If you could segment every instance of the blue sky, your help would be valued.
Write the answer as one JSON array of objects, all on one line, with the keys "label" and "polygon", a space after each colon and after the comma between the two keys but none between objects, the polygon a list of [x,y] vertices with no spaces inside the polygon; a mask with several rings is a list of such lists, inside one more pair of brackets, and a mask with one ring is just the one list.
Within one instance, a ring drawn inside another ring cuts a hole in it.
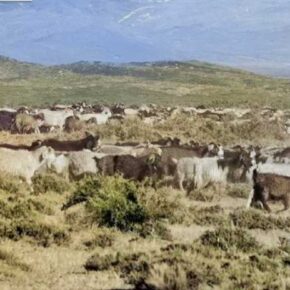
[{"label": "blue sky", "polygon": [[49,64],[69,63],[81,60],[117,62],[167,60],[202,60],[239,66],[258,70],[268,69],[272,71],[290,70],[290,0],[148,0],[33,0],[33,3],[0,3],[0,54],[27,61]]}]

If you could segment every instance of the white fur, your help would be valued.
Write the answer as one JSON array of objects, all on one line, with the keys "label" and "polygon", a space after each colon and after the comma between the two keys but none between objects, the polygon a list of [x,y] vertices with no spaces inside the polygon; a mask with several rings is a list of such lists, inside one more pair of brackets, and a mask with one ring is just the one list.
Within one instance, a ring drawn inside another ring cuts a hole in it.
[{"label": "white fur", "polygon": [[0,148],[0,165],[1,171],[5,172],[14,176],[23,177],[28,184],[31,184],[31,179],[34,175],[37,170],[46,163],[50,164],[55,157],[55,153],[53,149],[49,147],[43,147],[38,148],[34,151],[22,150],[13,150],[4,148]]}]

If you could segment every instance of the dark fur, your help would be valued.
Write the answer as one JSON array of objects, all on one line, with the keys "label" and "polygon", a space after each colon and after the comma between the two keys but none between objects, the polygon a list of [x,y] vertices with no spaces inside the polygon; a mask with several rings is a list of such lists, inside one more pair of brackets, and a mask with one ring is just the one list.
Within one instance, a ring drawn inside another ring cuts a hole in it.
[{"label": "dark fur", "polygon": [[99,170],[102,174],[111,176],[115,174],[121,174],[124,178],[133,180],[137,181],[141,181],[148,177],[153,177],[156,172],[156,165],[158,162],[158,157],[154,155],[154,161],[152,162],[149,156],[143,157],[138,158],[130,155],[121,155],[119,156],[106,156],[98,160],[96,158],[97,165]]},{"label": "dark fur", "polygon": [[22,145],[24,144],[18,145],[8,144],[6,143],[0,144],[0,148],[5,148],[15,150],[24,150],[33,151],[41,147],[42,143],[40,140],[36,140],[30,145]]},{"label": "dark fur", "polygon": [[17,113],[5,111],[0,111],[0,131],[11,131],[12,127],[14,124],[16,116]]},{"label": "dark fur", "polygon": [[248,153],[244,151],[240,152],[230,152],[233,154],[229,154],[229,151],[225,151],[225,155],[224,159],[218,160],[218,166],[222,168],[223,169],[226,167],[230,168],[229,169],[227,180],[228,180],[232,182],[240,182],[245,181],[246,175],[247,170],[250,168],[251,164],[251,160]]},{"label": "dark fur", "polygon": [[262,203],[264,207],[267,211],[272,212],[267,202],[271,200],[281,200],[284,205],[284,210],[287,210],[289,208],[290,200],[290,177],[282,176],[274,174],[266,174],[258,173],[256,169],[253,172],[253,177],[254,187],[253,185],[254,194],[252,204],[258,201]]},{"label": "dark fur", "polygon": [[88,135],[88,136],[80,140],[61,141],[59,140],[53,139],[49,139],[42,141],[42,145],[52,147],[54,150],[59,151],[80,151],[84,149],[87,149],[92,150],[97,147],[98,147],[99,143],[99,136]]},{"label": "dark fur", "polygon": [[274,154],[274,159],[279,160],[283,158],[290,158],[290,147],[288,147],[286,148],[281,151]]},{"label": "dark fur", "polygon": [[75,131],[79,131],[85,126],[86,122],[80,120],[79,117],[75,116],[70,116],[66,118],[64,126],[64,131],[70,133]]}]

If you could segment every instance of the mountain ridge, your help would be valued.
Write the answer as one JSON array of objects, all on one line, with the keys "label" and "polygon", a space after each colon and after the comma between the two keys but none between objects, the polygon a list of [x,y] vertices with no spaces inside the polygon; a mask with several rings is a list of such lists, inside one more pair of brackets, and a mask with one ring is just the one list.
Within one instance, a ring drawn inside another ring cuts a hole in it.
[{"label": "mountain ridge", "polygon": [[227,107],[270,106],[281,108],[290,108],[289,96],[290,92],[290,81],[286,79],[280,79],[261,75],[230,67],[196,61],[185,62],[173,61],[148,62],[124,64],[114,64],[99,62],[89,62],[83,61],[68,65],[56,66],[49,66],[19,61],[5,57],[0,57],[0,105],[11,105],[15,106],[20,105],[42,106],[54,103],[64,103],[69,104],[80,101],[109,103],[120,102],[127,104],[155,103],[162,105],[174,105],[195,106],[199,105]]}]

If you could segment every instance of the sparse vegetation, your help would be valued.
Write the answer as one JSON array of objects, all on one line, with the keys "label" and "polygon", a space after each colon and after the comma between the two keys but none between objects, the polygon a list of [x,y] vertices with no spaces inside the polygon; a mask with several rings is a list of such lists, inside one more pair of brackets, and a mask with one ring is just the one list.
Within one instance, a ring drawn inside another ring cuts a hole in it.
[{"label": "sparse vegetation", "polygon": [[[290,289],[289,235],[290,223],[288,211],[281,216],[251,209],[247,211],[243,209],[250,187],[239,183],[219,189],[212,186],[199,190],[194,190],[188,195],[160,182],[155,188],[126,180],[119,176],[113,177],[94,176],[86,177],[78,182],[67,182],[64,177],[53,174],[47,174],[33,178],[33,191],[18,178],[0,174],[0,234],[1,238],[0,259],[0,289],[31,289],[32,281],[37,281],[37,287],[51,289],[93,288],[104,289],[121,289],[125,288],[166,290],[205,289]],[[229,107],[247,107],[256,108],[269,105],[279,108],[289,108],[288,98],[290,91],[289,81],[269,78],[221,67],[200,63],[159,63],[151,65],[112,68],[108,65],[95,64],[92,68],[80,63],[75,67],[62,67],[46,68],[0,58],[0,102],[4,105],[25,105],[42,106],[48,103],[71,103],[85,100],[93,102],[155,103],[167,106],[197,105]],[[151,126],[139,119],[119,121],[97,126],[87,125],[76,132],[68,134],[49,133],[44,137],[59,137],[63,139],[78,139],[86,128],[101,135],[103,141],[136,141],[157,140],[165,136],[177,137],[186,142],[192,140],[202,143],[216,142],[224,145],[245,144],[283,144],[290,139],[284,132],[283,122],[258,119],[254,113],[246,120],[238,122],[230,115],[217,121],[215,116],[204,118],[179,112],[164,121]],[[2,143],[29,144],[40,137],[35,135],[12,135],[1,131],[0,138]],[[32,120],[20,114],[16,123],[19,132],[24,132]],[[257,230],[271,241],[271,246],[254,235]],[[79,66],[84,70],[80,73]]]},{"label": "sparse vegetation", "polygon": [[290,218],[274,217],[263,214],[256,210],[249,210],[247,211],[238,211],[231,213],[230,217],[235,225],[242,228],[253,229],[264,229],[262,230],[279,229],[288,230],[289,232],[290,226]]},{"label": "sparse vegetation", "polygon": [[200,190],[196,189],[196,190],[190,192],[188,197],[191,199],[198,201],[209,202],[213,201],[216,197],[217,199],[217,194],[213,189],[212,187],[208,187],[208,188]]},{"label": "sparse vegetation", "polygon": [[27,185],[19,179],[16,178],[5,173],[1,172],[0,175],[0,190],[3,190],[1,191],[15,194],[21,194],[25,193],[29,190]]},{"label": "sparse vegetation", "polygon": [[17,241],[23,237],[27,237],[31,238],[36,241],[40,245],[46,247],[50,246],[53,242],[59,245],[67,241],[69,237],[68,233],[63,229],[59,229],[58,227],[50,225],[30,219],[25,220],[17,220],[10,222],[1,222],[0,227],[1,237],[5,237],[12,240]]},{"label": "sparse vegetation", "polygon": [[229,186],[227,193],[230,196],[234,198],[248,198],[248,197],[250,190],[250,186],[247,184],[237,184],[239,185],[234,184],[234,185]]},{"label": "sparse vegetation", "polygon": [[[287,80],[273,78],[261,76],[235,69],[197,62],[160,64],[131,66],[127,67],[112,67],[101,64],[97,64],[91,68],[83,70],[81,63],[76,66],[80,68],[70,67],[49,68],[37,65],[22,63],[5,58],[1,58],[0,63],[1,80],[0,87],[0,101],[2,105],[43,105],[56,102],[61,103],[68,103],[82,101],[97,102],[122,102],[130,104],[150,103],[180,105],[197,105],[230,107],[235,106],[251,107],[260,106],[270,106],[282,108],[289,108],[288,96],[290,88]],[[65,69],[72,69],[75,73]]]},{"label": "sparse vegetation", "polygon": [[232,248],[234,248],[240,251],[246,252],[250,251],[257,250],[259,246],[253,237],[252,237],[245,231],[239,228],[235,229],[227,228],[223,227],[219,227],[216,231],[208,231],[201,236],[201,240],[202,244],[208,246],[212,246],[226,251]]},{"label": "sparse vegetation", "polygon": [[63,178],[58,176],[55,174],[46,174],[44,175],[38,175],[33,178],[33,186],[34,192],[38,193],[36,194],[42,193],[46,193],[50,191],[55,192],[59,194],[62,194],[70,191],[71,187],[70,183]]},{"label": "sparse vegetation", "polygon": [[193,222],[197,224],[202,226],[209,225],[214,225],[219,226],[226,225],[230,225],[230,223],[224,211],[220,206],[216,205],[217,206],[213,206],[201,208],[191,208],[190,212],[193,214],[194,218],[193,217]]},{"label": "sparse vegetation", "polygon": [[94,237],[90,239],[85,241],[84,244],[86,247],[91,248],[99,247],[103,248],[110,247],[113,245],[114,241],[114,233],[108,229],[102,228],[101,231],[96,231],[98,232],[94,233]]}]

